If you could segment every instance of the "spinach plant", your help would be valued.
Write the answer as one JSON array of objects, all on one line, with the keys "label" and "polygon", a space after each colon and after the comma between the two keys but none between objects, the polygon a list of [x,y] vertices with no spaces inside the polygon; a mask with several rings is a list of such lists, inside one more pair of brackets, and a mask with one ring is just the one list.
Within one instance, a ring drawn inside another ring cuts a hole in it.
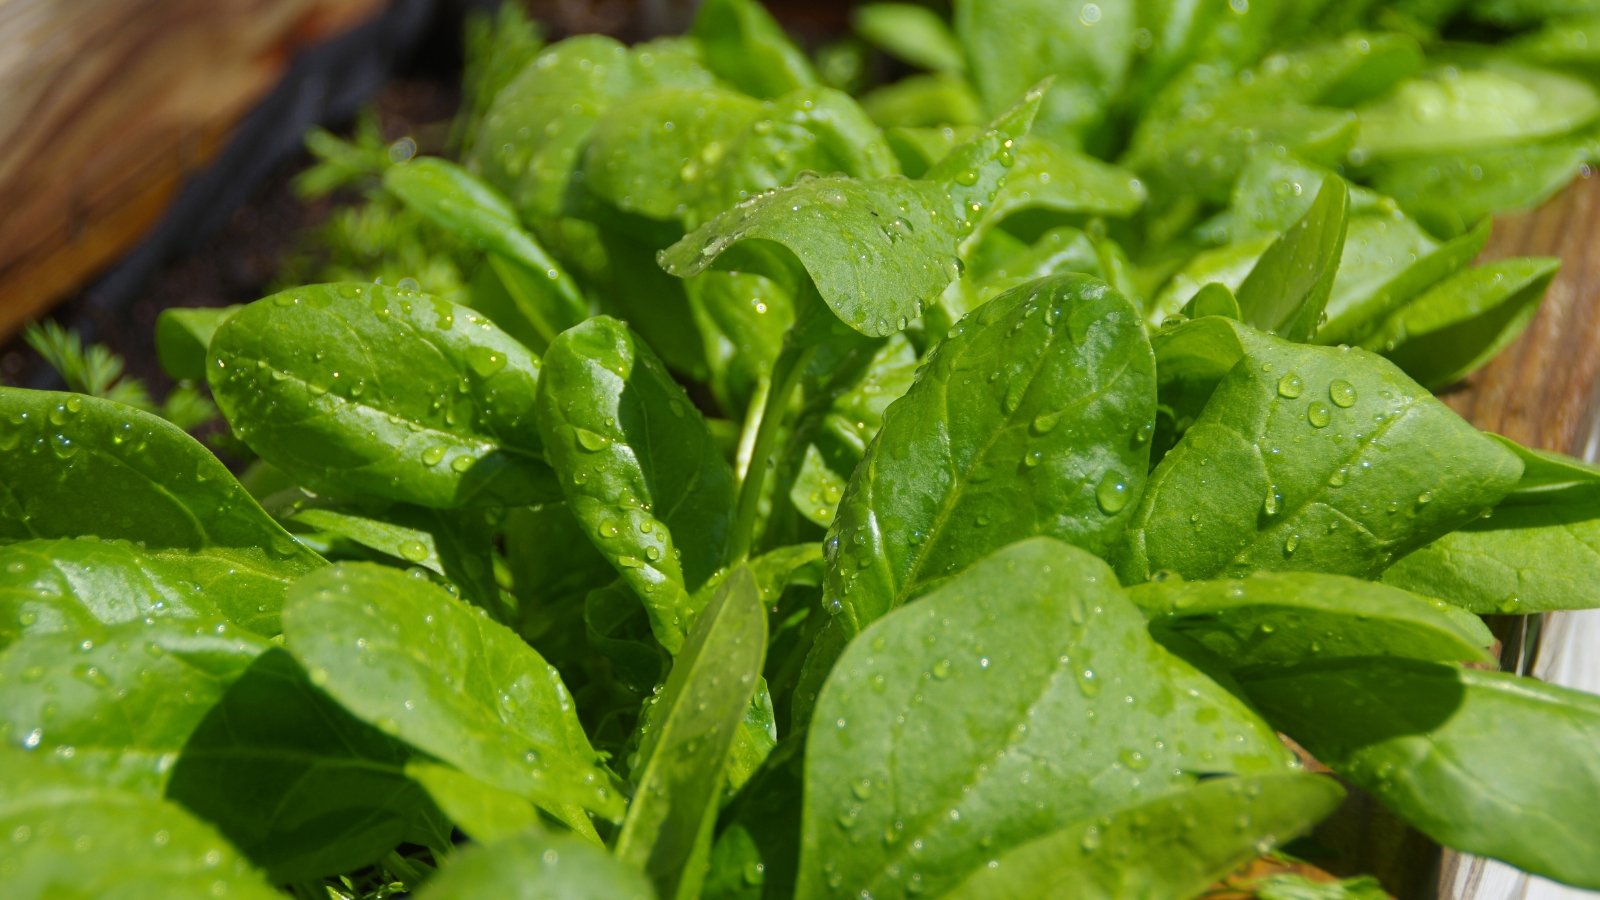
[{"label": "spinach plant", "polygon": [[[1036,0],[861,7],[856,38],[814,62],[754,0],[705,0],[689,34],[629,46],[592,34],[544,46],[537,27],[511,11],[471,28],[466,99],[439,156],[385,145],[369,125],[351,141],[315,134],[307,193],[354,187],[364,199],[318,231],[277,292],[237,308],[165,312],[154,335],[161,361],[186,387],[160,406],[111,357],[55,329],[33,336],[73,392],[0,389],[0,873],[8,896],[466,897],[1193,897],[1215,883],[1264,896],[1376,896],[1372,879],[1322,885],[1287,872],[1243,886],[1228,873],[1265,853],[1327,862],[1313,834],[1355,784],[1437,842],[1581,887],[1600,888],[1600,699],[1495,670],[1485,615],[1600,606],[1600,471],[1475,430],[1432,396],[1502,350],[1531,318],[1556,266],[1543,258],[1475,264],[1494,213],[1536,204],[1597,158],[1600,112],[1590,17],[1563,3],[1087,4],[1071,18]],[[915,71],[895,83],[869,83],[866,52],[883,52]]]}]

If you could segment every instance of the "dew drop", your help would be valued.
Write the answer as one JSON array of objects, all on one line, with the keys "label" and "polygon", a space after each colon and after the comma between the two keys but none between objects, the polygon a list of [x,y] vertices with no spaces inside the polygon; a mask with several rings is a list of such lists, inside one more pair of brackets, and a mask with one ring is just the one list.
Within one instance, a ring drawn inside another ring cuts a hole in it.
[{"label": "dew drop", "polygon": [[1327,405],[1319,401],[1314,401],[1307,407],[1307,420],[1314,428],[1324,428],[1331,422],[1331,411]]},{"label": "dew drop", "polygon": [[1329,386],[1329,397],[1334,404],[1341,408],[1349,408],[1356,402],[1357,396],[1355,388],[1347,381],[1342,379],[1334,379]]},{"label": "dew drop", "polygon": [[1303,381],[1298,374],[1291,372],[1281,377],[1277,385],[1277,391],[1280,396],[1290,399],[1299,397],[1303,390]]},{"label": "dew drop", "polygon": [[1122,475],[1114,470],[1108,470],[1099,481],[1096,488],[1096,501],[1104,514],[1113,515],[1125,508],[1129,498],[1128,486]]}]

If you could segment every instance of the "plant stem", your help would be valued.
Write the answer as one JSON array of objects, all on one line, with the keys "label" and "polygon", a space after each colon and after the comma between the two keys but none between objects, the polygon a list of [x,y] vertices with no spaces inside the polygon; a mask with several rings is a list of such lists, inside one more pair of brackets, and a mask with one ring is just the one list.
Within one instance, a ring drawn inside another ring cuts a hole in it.
[{"label": "plant stem", "polygon": [[[729,533],[724,562],[730,565],[746,558],[753,544],[759,503],[767,475],[773,466],[772,454],[783,423],[784,413],[815,348],[814,343],[803,346],[787,340],[774,364],[765,402],[760,409],[748,458],[748,467],[740,486],[733,525]],[[747,420],[746,431],[751,426]]]}]

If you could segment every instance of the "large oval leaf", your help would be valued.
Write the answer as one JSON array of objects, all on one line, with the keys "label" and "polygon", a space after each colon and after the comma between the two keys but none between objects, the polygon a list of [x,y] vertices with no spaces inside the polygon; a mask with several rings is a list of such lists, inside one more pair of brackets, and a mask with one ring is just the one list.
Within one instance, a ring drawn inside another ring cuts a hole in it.
[{"label": "large oval leaf", "polygon": [[655,355],[621,321],[598,316],[561,334],[546,353],[544,378],[537,394],[538,423],[572,512],[592,540],[644,602],[656,637],[672,652],[679,648],[696,612],[691,595],[712,575],[720,560],[734,504],[733,476],[698,410]]},{"label": "large oval leaf", "polygon": [[917,382],[885,412],[883,425],[842,496],[829,538],[830,561],[824,596],[837,605],[850,635],[909,598],[1008,542],[1045,534],[1102,553],[1123,528],[1148,468],[1148,436],[1155,412],[1154,361],[1136,310],[1101,281],[1064,274],[1022,286],[996,297],[969,317],[933,353]]},{"label": "large oval leaf", "polygon": [[799,897],[939,894],[966,878],[1000,851],[1061,827],[1115,811],[1166,791],[1194,784],[1201,773],[1287,770],[1291,759],[1271,730],[1231,694],[1148,639],[1143,618],[1117,587],[1112,571],[1097,558],[1057,541],[1040,537],[1012,545],[986,558],[934,592],[874,623],[847,647],[818,699],[807,747]]},{"label": "large oval leaf", "polygon": [[220,407],[240,437],[272,464],[327,493],[369,495],[440,508],[468,505],[520,505],[556,497],[555,481],[543,459],[532,410],[540,363],[522,345],[470,309],[420,294],[376,285],[350,283],[300,287],[254,302],[227,320],[212,338],[209,378]]},{"label": "large oval leaf", "polygon": [[284,616],[287,648],[310,674],[312,681],[358,717],[488,783],[523,794],[544,805],[579,804],[610,817],[621,813],[621,805],[578,722],[570,697],[557,672],[513,632],[431,584],[387,567],[348,563],[329,568],[295,584]]},{"label": "large oval leaf", "polygon": [[1303,570],[1371,577],[1399,556],[1465,524],[1499,501],[1516,483],[1521,466],[1515,456],[1474,429],[1391,364],[1362,350],[1297,345],[1261,334],[1219,383],[1196,422],[1158,465],[1128,531],[1129,546],[1119,568],[1125,580],[1142,581],[1163,568],[1189,579],[1244,574],[1253,570]]},{"label": "large oval leaf", "polygon": [[1397,659],[1361,659],[1312,666],[1243,682],[1246,690],[1270,719],[1324,763],[1372,794],[1417,828],[1449,847],[1503,860],[1525,870],[1581,887],[1600,888],[1600,832],[1594,828],[1594,811],[1600,802],[1600,697],[1511,675]]},{"label": "large oval leaf", "polygon": [[[190,583],[178,589],[191,596],[203,593],[241,626],[268,635],[275,634],[285,585],[324,562],[297,542],[264,512],[220,461],[190,436],[164,420],[116,402],[86,396],[0,387],[0,541],[87,537],[138,542],[142,555],[154,559],[159,571]],[[137,575],[116,587],[118,600],[98,599],[94,603],[139,605],[156,601],[135,596],[140,580]],[[8,567],[4,578],[24,574]],[[141,567],[130,562],[130,575]]]},{"label": "large oval leaf", "polygon": [[168,801],[100,786],[22,752],[6,751],[0,758],[6,777],[0,780],[0,831],[9,839],[0,843],[0,873],[4,874],[6,896],[15,900],[55,900],[64,896],[103,898],[107,900],[167,900],[174,897],[221,897],[236,900],[272,900],[283,897],[209,826]]}]

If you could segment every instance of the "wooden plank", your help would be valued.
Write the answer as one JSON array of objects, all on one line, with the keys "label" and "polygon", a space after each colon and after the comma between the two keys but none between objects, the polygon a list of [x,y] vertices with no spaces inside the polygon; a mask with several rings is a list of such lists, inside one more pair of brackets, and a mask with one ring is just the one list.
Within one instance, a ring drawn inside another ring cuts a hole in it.
[{"label": "wooden plank", "polygon": [[0,0],[0,281],[0,336],[6,335],[118,257],[153,225],[190,172],[206,164],[223,145],[234,124],[278,79],[297,49],[339,33],[372,16],[385,0]]}]

